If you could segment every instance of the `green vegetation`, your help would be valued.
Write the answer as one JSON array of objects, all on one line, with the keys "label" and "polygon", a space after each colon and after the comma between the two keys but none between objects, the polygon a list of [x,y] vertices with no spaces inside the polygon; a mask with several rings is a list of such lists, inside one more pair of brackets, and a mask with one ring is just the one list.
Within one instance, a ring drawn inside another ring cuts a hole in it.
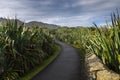
[{"label": "green vegetation", "polygon": [[43,69],[52,61],[53,61],[58,54],[59,49],[60,48],[56,47],[55,40],[55,38],[67,43],[75,47],[80,50],[81,53],[82,51],[83,60],[86,53],[93,53],[98,56],[103,63],[110,69],[120,74],[120,18],[119,13],[115,14],[114,12],[111,16],[111,20],[112,24],[107,24],[106,22],[106,26],[98,26],[94,23],[94,27],[86,27],[76,28],[60,27],[53,29],[48,30],[47,28],[42,28],[35,26],[31,27],[27,27],[24,23],[21,25],[18,24],[17,19],[12,20],[7,20],[7,22],[1,25],[0,28],[0,80],[18,80],[22,78],[23,76],[22,80],[26,80],[30,79]]},{"label": "green vegetation", "polygon": [[26,27],[24,23],[21,25],[18,24],[17,19],[13,19],[15,20],[7,20],[7,22],[2,25],[0,31],[0,80],[17,80],[21,77],[28,73],[31,70],[37,66],[43,63],[44,59],[45,60],[55,52],[56,48],[55,40],[50,33],[48,29],[44,28],[34,27]]},{"label": "green vegetation", "polygon": [[26,75],[22,78],[20,79],[23,80],[30,80],[31,79],[37,74],[50,64],[58,55],[61,49],[60,50],[60,46],[56,45],[56,49],[54,53],[54,54],[44,61],[43,62],[42,64],[41,64],[37,67],[31,71]]},{"label": "green vegetation", "polygon": [[96,54],[102,61],[104,64],[105,64],[111,69],[119,73],[120,73],[120,17],[117,17],[120,15],[116,16],[115,13],[113,17],[112,15],[112,26],[107,25],[106,27],[101,27],[97,28],[99,27],[95,24],[95,25],[97,29],[96,29],[94,38],[91,38],[88,43],[89,45],[88,44],[88,49],[92,50],[92,52]]},{"label": "green vegetation", "polygon": [[87,28],[75,28],[61,27],[63,28],[58,28],[54,30],[55,32],[54,33],[56,34],[53,34],[57,37],[56,38],[62,41],[68,43],[66,44],[71,44],[75,47],[81,49],[81,50],[84,54],[86,50],[85,50],[87,42],[89,38],[88,34],[86,33],[89,33],[89,29]]},{"label": "green vegetation", "polygon": [[62,41],[72,45],[76,47],[77,48],[79,48],[82,53],[93,53],[97,55],[104,64],[112,70],[118,73],[120,73],[120,18],[118,12],[117,14],[113,13],[113,15],[111,15],[112,24],[111,25],[106,23],[106,26],[102,27],[104,26],[98,26],[95,24],[94,23],[94,27],[90,27],[86,28],[88,27],[78,28],[66,28],[68,27],[59,28],[55,29],[53,33],[56,37],[58,39]]}]

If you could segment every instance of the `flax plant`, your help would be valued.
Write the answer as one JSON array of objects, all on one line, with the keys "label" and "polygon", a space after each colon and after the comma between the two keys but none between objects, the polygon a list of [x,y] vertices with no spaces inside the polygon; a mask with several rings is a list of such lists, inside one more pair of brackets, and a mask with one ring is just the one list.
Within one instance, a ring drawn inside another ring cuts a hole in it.
[{"label": "flax plant", "polygon": [[90,45],[87,45],[90,50],[92,50],[92,52],[96,54],[106,66],[107,66],[112,70],[118,73],[120,73],[120,19],[119,14],[112,13],[114,14],[111,15],[112,25],[108,25],[105,27],[100,27],[95,24],[94,24],[96,28],[95,34],[93,38],[92,36],[89,41],[88,41]]},{"label": "flax plant", "polygon": [[39,65],[54,52],[55,48],[54,45],[55,47],[54,39],[50,36],[49,31],[38,27],[27,27],[26,28],[25,23],[21,23],[23,24],[19,25],[17,19],[12,20],[8,19],[6,23],[1,26],[3,28],[0,31],[0,80],[19,80],[20,77],[27,73],[36,66]]}]

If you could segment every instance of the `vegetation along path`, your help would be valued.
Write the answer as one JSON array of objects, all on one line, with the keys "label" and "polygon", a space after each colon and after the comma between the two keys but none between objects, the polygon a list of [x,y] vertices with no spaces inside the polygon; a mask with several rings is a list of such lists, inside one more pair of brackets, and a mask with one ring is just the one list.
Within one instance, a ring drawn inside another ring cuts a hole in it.
[{"label": "vegetation along path", "polygon": [[78,53],[76,49],[66,44],[59,41],[55,41],[60,45],[61,45],[62,49],[60,55],[55,59],[57,60],[55,60],[45,69],[41,72],[39,73],[34,77],[33,78],[32,80],[87,80],[84,78],[86,78],[85,74],[83,61],[81,56],[80,53]]}]

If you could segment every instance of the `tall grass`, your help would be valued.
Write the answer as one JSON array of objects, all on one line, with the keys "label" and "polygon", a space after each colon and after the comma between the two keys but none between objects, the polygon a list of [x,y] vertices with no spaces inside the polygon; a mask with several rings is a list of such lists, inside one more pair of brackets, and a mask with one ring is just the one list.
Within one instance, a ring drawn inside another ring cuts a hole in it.
[{"label": "tall grass", "polygon": [[86,45],[85,47],[86,44],[85,43],[87,42],[88,36],[86,33],[87,33],[90,31],[86,28],[71,28],[61,27],[63,28],[58,28],[56,31],[55,29],[56,33],[55,31],[56,38],[60,40],[69,44],[72,44],[79,48],[79,47],[83,48],[83,45],[85,49]]},{"label": "tall grass", "polygon": [[68,28],[64,27],[62,28],[58,28],[56,31],[56,38],[67,43],[71,44],[76,47],[81,49],[83,53],[93,53],[97,55],[103,63],[107,66],[112,70],[118,73],[120,73],[120,17],[118,12],[115,14],[114,12],[111,16],[111,20],[112,24],[110,24],[106,23],[106,26],[97,26],[95,23],[94,26],[89,28],[90,27],[86,28]]},{"label": "tall grass", "polygon": [[119,14],[112,13],[114,14],[112,16],[111,14],[112,25],[108,25],[105,27],[100,27],[95,24],[94,24],[96,28],[96,30],[94,38],[91,38],[89,41],[89,45],[90,43],[89,49],[93,51],[92,52],[96,54],[102,61],[104,64],[105,64],[111,69],[117,72],[118,73],[120,73],[120,19]]},{"label": "tall grass", "polygon": [[38,27],[26,27],[24,23],[21,25],[18,24],[17,19],[12,20],[12,21],[8,19],[6,23],[5,23],[1,26],[2,28],[0,32],[0,71],[0,80],[17,80],[26,73],[30,70],[34,68],[37,65],[41,64],[44,60],[45,59],[50,56],[54,52],[55,48],[54,40],[51,36],[51,35],[47,29],[43,29]]}]

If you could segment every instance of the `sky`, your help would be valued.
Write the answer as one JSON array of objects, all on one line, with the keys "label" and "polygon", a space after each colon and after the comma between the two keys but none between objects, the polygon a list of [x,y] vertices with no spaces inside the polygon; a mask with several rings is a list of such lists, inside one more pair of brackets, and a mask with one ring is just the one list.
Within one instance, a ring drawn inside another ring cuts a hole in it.
[{"label": "sky", "polygon": [[33,21],[39,21],[51,24],[55,24],[63,26],[91,26],[93,23],[94,22],[99,25],[104,25],[104,24],[107,19],[108,23],[110,20],[110,16],[112,12],[116,11],[116,7],[119,11],[120,7],[120,0],[0,0],[0,17],[5,17],[3,18],[9,17],[14,18],[16,15],[18,19],[19,19],[26,22]]}]

